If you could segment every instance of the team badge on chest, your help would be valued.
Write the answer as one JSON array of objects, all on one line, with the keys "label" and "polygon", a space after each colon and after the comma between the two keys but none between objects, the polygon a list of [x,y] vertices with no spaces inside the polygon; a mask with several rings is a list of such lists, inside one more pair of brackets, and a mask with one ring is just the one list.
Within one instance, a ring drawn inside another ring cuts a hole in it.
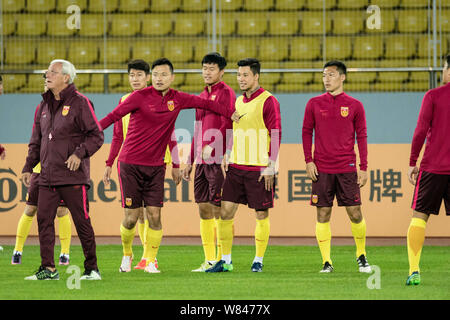
[{"label": "team badge on chest", "polygon": [[341,106],[341,116],[343,117],[347,117],[349,114],[349,107]]},{"label": "team badge on chest", "polygon": [[62,114],[63,116],[67,116],[69,112],[70,108],[70,106],[63,106]]},{"label": "team badge on chest", "polygon": [[169,111],[173,111],[174,109],[174,102],[175,101],[171,100],[167,102],[167,106]]}]

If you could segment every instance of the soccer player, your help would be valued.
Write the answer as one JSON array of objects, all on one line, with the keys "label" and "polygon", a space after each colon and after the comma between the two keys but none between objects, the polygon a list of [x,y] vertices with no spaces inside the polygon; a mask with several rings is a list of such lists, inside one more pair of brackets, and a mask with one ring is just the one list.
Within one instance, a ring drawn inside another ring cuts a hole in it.
[{"label": "soccer player", "polygon": [[[0,159],[3,160],[4,160],[6,156],[6,152],[4,147],[0,144]],[[2,86],[1,79],[1,75],[0,77],[0,93],[1,95]],[[1,245],[0,247],[0,251],[3,251],[3,247]]]},{"label": "soccer player", "polygon": [[60,201],[64,201],[71,213],[83,250],[85,258],[84,266],[85,270],[80,280],[101,280],[97,264],[95,236],[89,216],[89,203],[87,195],[90,177],[90,158],[103,144],[104,136],[96,117],[91,103],[88,98],[78,92],[73,82],[76,75],[75,67],[69,61],[57,59],[51,62],[46,73],[46,83],[49,90],[43,94],[43,100],[36,116],[28,149],[28,154],[25,165],[22,171],[22,181],[29,188],[32,169],[41,161],[41,172],[39,180],[38,219],[41,265],[35,274],[24,279],[29,280],[59,280],[59,274],[55,268],[54,259],[54,221]]},{"label": "soccer player", "polygon": [[[365,247],[366,231],[366,224],[361,211],[360,188],[364,186],[367,181],[367,133],[365,113],[362,103],[344,92],[343,85],[346,78],[346,65],[340,61],[331,61],[326,63],[323,69],[323,82],[326,92],[309,100],[306,106],[302,131],[303,150],[305,157],[307,174],[312,180],[312,186],[311,205],[317,207],[316,236],[323,262],[322,272],[328,273],[334,270],[330,256],[331,244],[331,236],[330,221],[333,203],[335,195],[339,206],[344,206],[351,221],[351,229],[356,245],[356,257],[360,272],[372,272],[367,260]],[[355,142],[355,134],[360,156],[360,171],[357,170],[354,146]],[[314,131],[314,156],[312,155],[313,133]]]},{"label": "soccer player", "polygon": [[[409,275],[405,285],[420,285],[420,271],[419,264],[425,237],[425,230],[430,214],[438,215],[443,199],[445,204],[446,214],[450,216],[450,143],[448,136],[450,125],[450,110],[449,106],[450,96],[450,55],[446,56],[442,77],[444,85],[438,88],[432,89],[425,94],[420,111],[417,124],[412,141],[408,174],[409,181],[415,186],[412,204],[413,213],[407,235],[407,247],[409,263]],[[427,140],[425,149],[419,170],[416,164],[424,143]]]},{"label": "soccer player", "polygon": [[0,76],[0,95],[4,94],[3,93],[3,82],[1,74]]},{"label": "soccer player", "polygon": [[[132,244],[134,237],[135,226],[138,222],[138,231],[143,247],[144,245],[146,236],[145,231],[146,229],[144,215],[144,206],[135,209],[125,208],[125,216],[120,228],[124,255],[119,270],[121,272],[130,272],[133,254],[132,249]],[[106,166],[103,180],[105,184],[109,186],[112,166],[121,148],[123,142],[126,138],[128,128],[130,120],[130,114],[126,114],[121,120],[114,123],[114,128],[112,141],[109,156],[106,162]],[[147,62],[140,60],[133,60],[128,65],[128,76],[130,85],[134,91],[144,89],[150,80],[150,67]],[[164,159],[165,163],[171,163],[171,149],[177,154],[177,145],[176,140],[171,139],[167,148],[165,157]],[[179,162],[174,160],[172,171],[173,180],[178,184],[180,181],[181,174],[179,171]],[[147,254],[144,249],[142,259],[134,269],[144,269],[146,265],[146,258]],[[123,96],[119,102],[123,102],[130,94],[130,93]]]},{"label": "soccer player", "polygon": [[221,104],[192,95],[169,88],[174,80],[173,65],[168,59],[162,58],[153,62],[151,69],[152,86],[135,91],[104,118],[100,122],[102,129],[106,128],[127,114],[131,113],[127,136],[118,160],[119,180],[122,186],[122,207],[131,209],[141,207],[143,202],[146,206],[146,216],[149,226],[147,230],[146,245],[148,254],[147,265],[144,271],[151,273],[160,273],[154,262],[162,239],[161,209],[164,197],[164,181],[165,173],[164,156],[168,143],[171,138],[177,116],[181,110],[191,108],[203,108],[212,110],[238,121],[239,115]]},{"label": "soccer player", "polygon": [[223,190],[221,208],[221,218],[218,225],[219,235],[222,248],[222,259],[205,272],[225,272],[233,270],[231,255],[233,236],[233,219],[240,204],[246,204],[255,211],[256,220],[255,237],[255,243],[256,253],[250,269],[254,272],[262,272],[263,264],[263,259],[268,243],[270,231],[269,208],[273,208],[275,183],[275,167],[281,139],[281,119],[279,102],[272,94],[259,85],[261,64],[257,59],[248,58],[238,61],[237,81],[244,95],[237,98],[235,105],[237,112],[242,115],[239,123],[233,123],[233,142],[232,147],[227,142],[227,150],[223,162],[223,169],[226,174]]},{"label": "soccer player", "polygon": [[[220,215],[220,211],[222,188],[224,178],[221,168],[221,164],[226,145],[226,130],[232,128],[232,121],[211,111],[196,109],[196,123],[191,148],[190,160],[183,172],[183,178],[189,182],[192,169],[192,164],[195,160],[194,194],[196,203],[198,203],[200,219],[200,230],[205,259],[199,268],[192,270],[194,272],[203,272],[221,259],[221,253],[219,241],[217,241],[217,256],[216,252],[217,226]],[[233,111],[236,98],[233,89],[226,84],[222,80],[227,62],[225,58],[215,51],[204,56],[202,60],[202,75],[206,85],[200,97],[216,101],[228,107]]]}]

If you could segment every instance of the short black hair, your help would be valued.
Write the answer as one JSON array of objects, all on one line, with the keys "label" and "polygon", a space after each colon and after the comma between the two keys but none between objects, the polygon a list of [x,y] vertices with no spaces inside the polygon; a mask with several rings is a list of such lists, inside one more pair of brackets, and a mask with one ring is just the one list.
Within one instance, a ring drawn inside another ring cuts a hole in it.
[{"label": "short black hair", "polygon": [[150,73],[150,68],[149,64],[145,61],[140,59],[135,59],[137,60],[133,60],[128,63],[128,74],[132,68],[133,69],[144,71],[146,75]]},{"label": "short black hair", "polygon": [[[449,53],[446,57],[447,66],[450,68],[450,55]],[[1,81],[1,77],[0,75],[0,79]]]},{"label": "short black hair", "polygon": [[202,65],[205,64],[217,64],[220,70],[222,70],[226,67],[227,63],[226,59],[219,53],[217,52],[212,52],[205,55],[202,60]]},{"label": "short black hair", "polygon": [[2,76],[0,74],[0,82],[2,82]]},{"label": "short black hair", "polygon": [[156,60],[152,63],[151,70],[153,70],[156,66],[163,65],[168,65],[170,69],[170,70],[172,74],[174,70],[173,65],[169,59],[165,58],[161,58]]},{"label": "short black hair", "polygon": [[324,69],[331,66],[335,66],[337,70],[340,74],[344,74],[345,76],[347,73],[347,68],[345,64],[341,61],[337,60],[331,60],[326,63],[323,68]]},{"label": "short black hair", "polygon": [[237,65],[240,67],[249,66],[253,74],[260,74],[261,65],[258,59],[254,58],[248,58],[238,61]]}]

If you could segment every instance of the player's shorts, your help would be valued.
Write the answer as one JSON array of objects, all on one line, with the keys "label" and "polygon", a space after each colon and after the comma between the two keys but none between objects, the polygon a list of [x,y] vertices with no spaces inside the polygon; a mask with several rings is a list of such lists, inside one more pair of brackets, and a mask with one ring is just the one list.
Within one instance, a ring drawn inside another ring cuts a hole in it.
[{"label": "player's shorts", "polygon": [[264,179],[258,182],[261,172],[259,171],[253,171],[241,170],[231,166],[229,166],[223,186],[222,201],[227,201],[242,204],[248,204],[248,207],[256,210],[257,211],[262,211],[273,207],[274,199],[274,190],[276,183],[274,183],[274,186],[270,192],[265,189],[265,183]]},{"label": "player's shorts", "polygon": [[[39,179],[40,173],[33,173],[31,174],[30,183],[30,187],[28,188],[26,205],[38,206],[39,190]],[[61,199],[59,206],[66,206],[63,199],[62,201]]]},{"label": "player's shorts", "polygon": [[144,204],[146,206],[163,207],[164,193],[165,166],[149,166],[129,164],[124,162],[118,161],[118,173],[120,185],[122,201],[122,207],[126,208],[135,209],[140,207]]},{"label": "player's shorts", "polygon": [[208,202],[216,206],[221,206],[222,187],[224,182],[224,177],[221,169],[221,165],[217,164],[197,164],[195,170],[194,189],[195,203],[201,203]]},{"label": "player's shorts", "polygon": [[360,192],[360,188],[358,184],[358,179],[357,172],[343,173],[332,174],[319,172],[318,179],[316,182],[312,182],[312,188],[310,204],[313,206],[322,207],[332,207],[335,196],[339,206],[355,206],[361,204]]},{"label": "player's shorts", "polygon": [[444,200],[446,211],[446,215],[450,215],[450,175],[436,174],[420,170],[418,176],[414,191],[412,203],[412,209],[421,213],[438,215],[439,213],[442,202]]}]

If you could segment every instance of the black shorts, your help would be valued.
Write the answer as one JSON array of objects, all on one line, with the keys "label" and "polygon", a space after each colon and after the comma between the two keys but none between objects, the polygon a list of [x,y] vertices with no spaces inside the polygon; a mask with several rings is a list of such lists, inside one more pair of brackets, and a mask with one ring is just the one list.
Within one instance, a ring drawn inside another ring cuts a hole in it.
[{"label": "black shorts", "polygon": [[332,207],[335,195],[339,206],[355,206],[361,204],[360,189],[358,182],[357,172],[343,173],[332,174],[320,172],[319,173],[317,182],[312,182],[312,191],[310,204],[313,206],[322,207]]},{"label": "black shorts", "polygon": [[[39,191],[39,183],[38,185],[40,173],[35,173],[33,172],[31,176],[30,182],[30,186],[28,189],[26,203],[27,205],[36,206],[38,205]],[[59,206],[66,206],[64,202],[61,198]]]},{"label": "black shorts", "polygon": [[444,175],[431,173],[421,170],[420,169],[414,191],[412,203],[412,209],[421,213],[438,215],[443,199],[446,209],[446,215],[450,215],[450,175]]},{"label": "black shorts", "polygon": [[195,203],[201,203],[208,202],[216,206],[221,206],[222,191],[222,187],[224,182],[224,177],[222,172],[221,165],[217,164],[197,164],[195,170],[194,189]]}]

